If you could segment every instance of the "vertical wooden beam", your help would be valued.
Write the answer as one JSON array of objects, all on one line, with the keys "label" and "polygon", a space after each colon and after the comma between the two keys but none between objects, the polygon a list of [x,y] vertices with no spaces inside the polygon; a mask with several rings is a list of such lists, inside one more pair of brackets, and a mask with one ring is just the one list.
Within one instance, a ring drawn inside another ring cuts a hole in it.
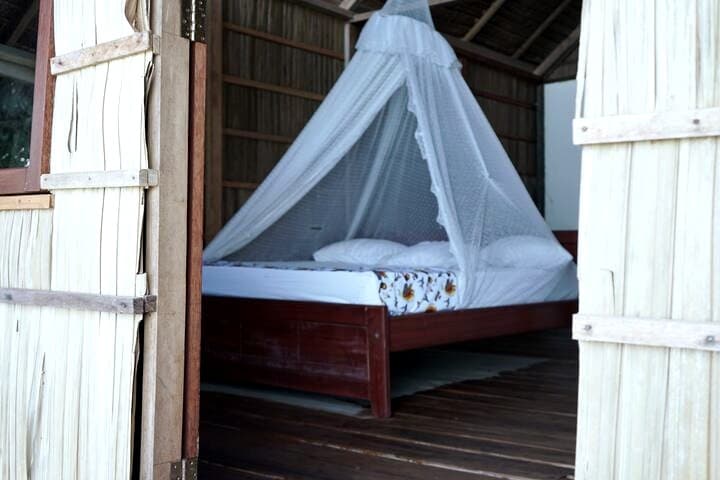
[{"label": "vertical wooden beam", "polygon": [[53,6],[52,0],[41,0],[40,6],[43,12],[51,12],[39,18],[36,54],[34,95],[30,151],[30,164],[25,184],[25,191],[40,191],[40,176],[49,171],[51,129],[55,87],[55,79],[50,73],[50,59],[54,54],[54,35],[52,10]]},{"label": "vertical wooden beam", "polygon": [[369,386],[368,390],[373,416],[380,418],[386,418],[391,416],[390,366],[390,342],[387,309],[374,307],[366,309],[367,339],[369,358]]},{"label": "vertical wooden beam", "polygon": [[492,18],[502,6],[506,0],[494,0],[493,2],[478,20],[474,24],[464,36],[463,39],[465,41],[472,41],[478,34],[482,29]]},{"label": "vertical wooden beam", "polygon": [[536,75],[541,76],[545,75],[558,61],[564,57],[579,40],[580,30],[580,26],[578,26],[552,51],[534,71]]},{"label": "vertical wooden beam", "polygon": [[541,214],[545,215],[545,136],[545,124],[544,115],[545,111],[544,90],[544,84],[539,84],[536,88],[536,142],[535,146],[536,160],[536,204]]},{"label": "vertical wooden beam", "polygon": [[197,458],[199,453],[199,419],[201,324],[203,232],[203,190],[204,184],[206,89],[207,67],[207,48],[205,44],[195,42],[191,46],[190,70],[192,75],[190,85],[190,101],[191,107],[189,120],[190,142],[188,201],[187,302],[186,311],[185,356],[184,406],[183,431],[183,458]]},{"label": "vertical wooden beam", "polygon": [[161,38],[162,53],[154,58],[154,72],[148,98],[148,150],[150,167],[159,171],[159,185],[148,191],[146,200],[145,261],[150,293],[157,296],[157,312],[146,315],[143,324],[143,372],[140,453],[140,479],[170,479],[171,465],[182,457],[182,438],[186,291],[188,160],[189,64],[189,41],[181,36],[181,2],[177,0],[153,0],[151,4],[151,30]]},{"label": "vertical wooden beam", "polygon": [[536,29],[518,49],[513,53],[512,58],[516,59],[520,57],[548,27],[565,9],[573,0],[564,0]]},{"label": "vertical wooden beam", "polygon": [[223,189],[222,185],[223,177],[223,136],[224,116],[223,93],[223,23],[222,0],[211,0],[209,4],[208,29],[208,63],[207,148],[205,178],[205,218],[204,239],[207,244],[221,229],[223,216],[222,207]]}]

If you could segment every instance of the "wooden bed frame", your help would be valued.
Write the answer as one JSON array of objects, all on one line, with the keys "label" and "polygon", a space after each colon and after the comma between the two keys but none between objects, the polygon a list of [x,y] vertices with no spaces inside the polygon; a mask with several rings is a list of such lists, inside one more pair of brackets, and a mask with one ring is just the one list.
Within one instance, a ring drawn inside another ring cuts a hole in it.
[{"label": "wooden bed frame", "polygon": [[[227,383],[248,381],[332,395],[369,400],[375,417],[390,417],[391,411],[389,355],[393,352],[540,330],[570,326],[572,314],[577,311],[577,301],[565,301],[487,308],[427,313],[390,317],[386,307],[295,301],[251,299],[211,296],[204,296],[202,327],[202,373],[204,381]],[[573,254],[576,236],[563,231],[569,238],[558,236]]]}]

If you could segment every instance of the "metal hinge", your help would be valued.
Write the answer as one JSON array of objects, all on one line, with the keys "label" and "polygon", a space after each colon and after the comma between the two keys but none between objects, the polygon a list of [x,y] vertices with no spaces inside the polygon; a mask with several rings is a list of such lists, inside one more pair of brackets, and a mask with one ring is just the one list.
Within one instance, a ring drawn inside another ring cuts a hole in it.
[{"label": "metal hinge", "polygon": [[205,43],[206,39],[207,0],[183,0],[183,10],[181,30],[183,37],[195,42],[200,42]]},{"label": "metal hinge", "polygon": [[197,458],[192,458],[188,459],[183,459],[177,462],[172,463],[170,471],[170,480],[197,480],[198,476],[198,463]]}]

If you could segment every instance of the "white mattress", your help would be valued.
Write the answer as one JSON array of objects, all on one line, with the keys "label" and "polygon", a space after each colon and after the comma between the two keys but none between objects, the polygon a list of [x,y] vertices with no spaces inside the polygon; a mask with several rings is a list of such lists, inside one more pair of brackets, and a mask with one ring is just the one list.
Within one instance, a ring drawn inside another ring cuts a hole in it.
[{"label": "white mattress", "polygon": [[[384,283],[376,272],[365,267],[337,266],[315,262],[273,262],[265,264],[239,265],[207,265],[203,267],[203,294],[247,298],[276,299],[367,305],[387,305],[393,314],[425,311],[422,303],[414,302],[413,310],[407,310],[407,303],[401,298],[395,301],[385,288]],[[577,298],[576,266],[571,262],[554,270],[545,270],[525,268],[489,268],[478,273],[482,294],[480,298],[473,299],[468,308],[475,308]],[[393,300],[406,310],[393,312]],[[463,285],[458,281],[456,286],[459,292]],[[451,305],[440,309],[453,309]],[[383,289],[384,301],[381,295],[381,285]],[[443,275],[455,275],[454,271]],[[394,289],[402,293],[402,287]]]},{"label": "white mattress", "polygon": [[203,265],[203,293],[210,295],[250,298],[295,300],[366,305],[383,305],[379,295],[379,280],[373,271],[359,269],[355,271],[322,269],[298,269],[305,266],[319,266],[332,267],[332,265],[312,262],[272,262],[262,266],[212,265]]}]

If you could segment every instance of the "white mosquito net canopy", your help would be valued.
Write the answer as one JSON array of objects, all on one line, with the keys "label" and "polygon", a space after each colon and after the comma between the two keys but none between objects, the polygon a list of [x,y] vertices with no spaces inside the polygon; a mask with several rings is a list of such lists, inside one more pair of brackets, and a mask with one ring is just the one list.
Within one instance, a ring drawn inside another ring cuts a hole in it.
[{"label": "white mosquito net canopy", "polygon": [[[387,239],[410,245],[423,241],[448,241],[459,270],[460,306],[469,307],[491,280],[483,278],[482,248],[503,237],[525,235],[555,240],[542,218],[491,127],[461,75],[459,62],[450,46],[434,28],[426,0],[389,0],[381,11],[371,17],[357,42],[357,51],[331,91],[278,164],[251,197],[204,250],[204,262],[229,261],[282,261],[311,260],[314,252],[325,245],[345,239],[362,238]],[[554,274],[543,287],[549,295],[561,280]]]}]

